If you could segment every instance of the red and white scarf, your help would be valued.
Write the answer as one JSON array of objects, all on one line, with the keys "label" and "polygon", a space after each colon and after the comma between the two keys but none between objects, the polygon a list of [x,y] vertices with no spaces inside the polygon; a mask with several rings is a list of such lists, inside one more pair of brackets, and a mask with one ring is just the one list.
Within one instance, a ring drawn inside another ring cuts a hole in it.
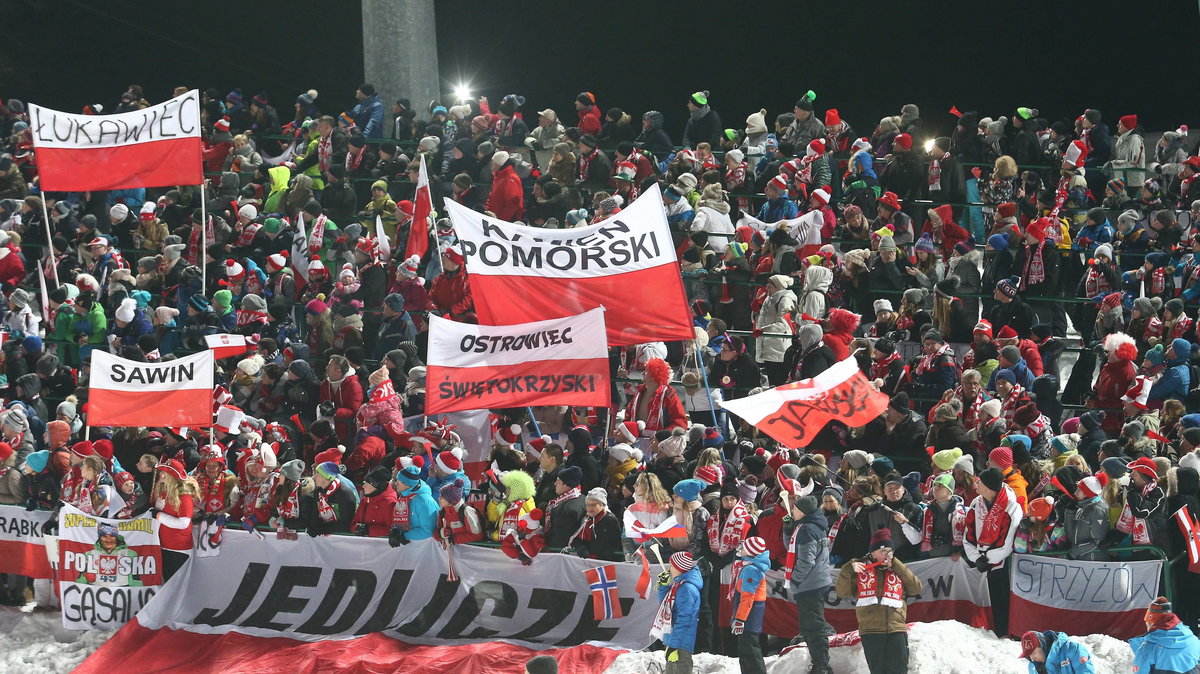
[{"label": "red and white scarf", "polygon": [[682,579],[675,579],[655,615],[650,632],[651,639],[660,639],[671,633],[673,628],[673,614],[674,606],[679,587],[682,583]]},{"label": "red and white scarf", "polygon": [[235,245],[238,247],[245,247],[250,245],[254,240],[259,231],[262,229],[263,223],[253,221],[246,224],[240,233]]},{"label": "red and white scarf", "polygon": [[280,508],[279,513],[282,518],[289,519],[297,519],[300,515],[300,510],[299,499],[301,484],[297,482]]},{"label": "red and white scarf", "polygon": [[941,190],[941,176],[942,172],[941,165],[941,159],[932,159],[928,168],[928,188],[931,190]]},{"label": "red and white scarf", "polygon": [[550,501],[546,509],[548,512],[562,503],[571,499],[581,497],[581,488],[577,486],[569,489],[565,492],[557,496]]},{"label": "red and white scarf", "polygon": [[863,571],[857,574],[857,597],[856,606],[882,605],[894,608],[904,607],[903,584],[899,576],[889,568],[883,573],[882,589],[878,583],[878,577],[875,570],[879,563],[867,564]]},{"label": "red and white scarf", "polygon": [[366,154],[365,145],[362,149],[361,147],[358,152],[348,152],[346,156],[345,167],[348,172],[353,172],[358,168]]},{"label": "red and white scarf", "polygon": [[934,353],[924,355],[920,361],[917,370],[918,374],[923,374],[931,372],[936,365],[936,361],[943,355],[948,355],[952,358],[953,354],[948,344],[942,344]]},{"label": "red and white scarf", "polygon": [[[1130,505],[1125,503],[1116,527],[1119,532],[1131,535],[1132,540],[1135,545],[1150,545],[1151,541],[1146,520],[1133,515]],[[1157,487],[1157,481],[1151,481],[1140,489],[1143,499],[1153,490]]]},{"label": "red and white scarf", "polygon": [[228,473],[224,471],[216,478],[209,478],[203,475],[200,481],[203,496],[202,501],[202,506],[205,513],[214,513],[219,511],[225,506],[225,484]]},{"label": "red and white scarf", "polygon": [[1085,279],[1085,295],[1090,298],[1099,295],[1106,295],[1113,291],[1107,277],[1099,270],[1097,266],[1089,266]]},{"label": "red and white scarf", "polygon": [[1026,261],[1024,272],[1024,288],[1026,289],[1031,285],[1044,283],[1046,279],[1046,274],[1043,255],[1043,250],[1045,243],[1044,239],[1035,245],[1031,244],[1025,244]]},{"label": "red and white scarf", "polygon": [[729,512],[722,525],[720,514],[709,518],[706,531],[710,548],[719,555],[726,555],[736,550],[743,541],[751,523],[750,514],[742,503],[738,502]]},{"label": "red and white scarf", "polygon": [[[952,536],[952,546],[961,546],[965,529],[965,512],[961,506],[954,504],[949,514],[951,520]],[[926,552],[932,550],[932,539],[934,523],[935,505],[931,505],[925,508],[923,515],[922,540],[920,550]]]},{"label": "red and white scarf", "polygon": [[251,310],[238,309],[236,312],[236,326],[241,327],[257,323],[266,325],[270,319],[270,315],[266,312]]},{"label": "red and white scarf", "polygon": [[331,481],[328,487],[323,490],[318,491],[316,495],[317,511],[320,520],[327,523],[335,521],[338,515],[328,499],[340,488],[341,484],[340,480],[335,480]]},{"label": "red and white scarf", "polygon": [[599,150],[595,149],[590,154],[580,154],[578,161],[578,178],[581,180],[587,180],[590,164],[598,154]]},{"label": "red and white scarf", "polygon": [[308,240],[308,246],[310,254],[318,254],[324,245],[324,236],[326,224],[328,219],[323,213],[312,220],[312,228]]},{"label": "red and white scarf", "polygon": [[1003,400],[1000,417],[1010,424],[1013,422],[1017,408],[1025,401],[1025,389],[1020,385],[1016,383],[1013,387],[1008,397]]},{"label": "red and white scarf", "polygon": [[369,401],[373,403],[385,402],[396,398],[396,394],[393,382],[389,379],[385,379],[370,392]]},{"label": "red and white scarf", "polygon": [[898,353],[894,352],[882,359],[873,361],[871,367],[871,379],[882,379],[886,380],[890,373],[890,365],[896,361],[901,360]]},{"label": "red and white scarf", "polygon": [[318,158],[318,162],[321,173],[327,173],[331,166],[332,156],[332,131],[328,136],[320,137],[316,147]]},{"label": "red and white scarf", "polygon": [[981,546],[992,548],[1003,545],[1011,524],[1008,520],[1007,508],[1010,491],[1002,486],[984,519],[977,541]]}]

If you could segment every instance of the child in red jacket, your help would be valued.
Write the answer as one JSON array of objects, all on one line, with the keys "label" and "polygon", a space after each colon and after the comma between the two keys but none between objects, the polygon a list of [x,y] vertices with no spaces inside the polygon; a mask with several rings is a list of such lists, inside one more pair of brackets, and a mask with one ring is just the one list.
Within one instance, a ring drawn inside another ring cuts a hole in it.
[{"label": "child in red jacket", "polygon": [[392,523],[394,512],[398,497],[391,484],[391,473],[386,467],[378,466],[368,473],[363,483],[363,497],[351,522],[351,531],[357,535],[375,537],[388,537]]},{"label": "child in red jacket", "polygon": [[438,514],[436,534],[443,545],[471,543],[483,540],[482,528],[479,510],[465,502],[462,482],[455,480],[441,487],[438,500],[441,509]]}]

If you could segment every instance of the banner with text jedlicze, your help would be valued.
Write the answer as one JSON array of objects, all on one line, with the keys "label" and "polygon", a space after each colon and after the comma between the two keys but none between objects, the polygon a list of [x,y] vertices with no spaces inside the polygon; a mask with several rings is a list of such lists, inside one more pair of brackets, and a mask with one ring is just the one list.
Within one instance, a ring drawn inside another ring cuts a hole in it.
[{"label": "banner with text jedlicze", "polygon": [[480,324],[499,325],[577,315],[600,306],[607,307],[606,324],[609,346],[623,346],[655,341],[693,339],[693,327],[672,239],[659,191],[651,190],[614,216],[599,223],[574,229],[548,230],[501,221],[466,208],[449,199],[445,203],[462,247],[472,295]]},{"label": "banner with text jedlicze", "polygon": [[596,621],[584,570],[600,564],[573,556],[544,553],[526,567],[496,549],[459,544],[450,549],[457,578],[448,578],[448,553],[435,540],[421,540],[393,550],[385,539],[345,536],[301,537],[293,542],[270,537],[263,541],[245,532],[225,530],[219,557],[193,558],[136,617],[141,627],[162,632],[177,630],[206,634],[238,633],[258,637],[278,637],[309,642],[349,639],[377,633],[413,644],[463,644],[502,641],[537,649],[562,648],[584,644],[636,650],[650,645],[649,626],[659,605],[656,595],[642,601],[635,593],[641,564],[616,564],[623,617]]},{"label": "banner with text jedlicze", "polygon": [[546,405],[607,406],[610,395],[609,363],[605,338],[605,310],[597,308],[577,316],[511,325],[495,326],[460,323],[430,315],[428,367],[425,412],[429,414],[479,409]]},{"label": "banner with text jedlicze", "polygon": [[121,520],[95,517],[69,505],[64,505],[59,514],[59,560],[58,577],[64,627],[71,630],[114,629],[126,623],[155,596],[161,584],[161,550],[158,537],[158,522],[147,514],[131,519]]}]

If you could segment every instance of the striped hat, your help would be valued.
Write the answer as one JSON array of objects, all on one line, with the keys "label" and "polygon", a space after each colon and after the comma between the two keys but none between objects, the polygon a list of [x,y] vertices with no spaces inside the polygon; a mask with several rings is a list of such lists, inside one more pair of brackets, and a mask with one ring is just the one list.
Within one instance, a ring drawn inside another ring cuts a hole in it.
[{"label": "striped hat", "polygon": [[743,541],[742,546],[743,551],[746,557],[753,557],[767,551],[767,545],[763,538],[755,536],[747,538]]},{"label": "striped hat", "polygon": [[780,190],[786,193],[788,190],[788,185],[787,178],[781,173],[771,179],[768,184],[773,185]]},{"label": "striped hat", "polygon": [[1127,468],[1131,471],[1141,473],[1147,479],[1151,481],[1158,481],[1157,467],[1154,461],[1147,457],[1142,457],[1128,464]]},{"label": "striped hat", "polygon": [[710,465],[701,466],[696,469],[694,477],[708,485],[718,484],[721,480],[721,472],[718,467]]},{"label": "striped hat", "polygon": [[695,567],[696,561],[693,557],[690,552],[684,551],[680,551],[671,555],[670,559],[670,563],[673,568],[679,572],[683,573],[688,571]]},{"label": "striped hat", "polygon": [[1107,474],[1103,472],[1085,477],[1077,483],[1077,489],[1083,494],[1084,498],[1092,498],[1099,495],[1107,483],[1109,479]]}]

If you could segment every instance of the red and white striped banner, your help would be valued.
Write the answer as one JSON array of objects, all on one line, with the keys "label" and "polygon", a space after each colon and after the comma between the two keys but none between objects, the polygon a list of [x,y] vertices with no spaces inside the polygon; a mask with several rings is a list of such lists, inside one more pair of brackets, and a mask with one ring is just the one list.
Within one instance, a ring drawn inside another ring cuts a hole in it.
[{"label": "red and white striped banner", "polygon": [[24,507],[9,505],[0,505],[0,573],[12,574],[41,579],[54,578],[46,552],[45,544],[42,534],[42,527],[51,517],[51,511],[26,511]]},{"label": "red and white striped banner", "polygon": [[1018,637],[1026,631],[1051,628],[1071,635],[1106,634],[1123,640],[1144,634],[1146,630],[1143,620],[1147,607],[1157,598],[1162,568],[1161,560],[1123,562],[1079,561],[1058,557],[1017,554],[1012,557],[1011,597],[1008,632]]},{"label": "red and white striped banner", "polygon": [[510,324],[524,318],[545,319],[576,315],[603,305],[607,309],[606,322],[610,347],[694,338],[692,321],[671,236],[658,190],[651,190],[617,215],[595,225],[565,230],[548,230],[500,221],[466,208],[450,199],[445,201],[463,250],[472,294],[480,323],[497,325]]},{"label": "red and white striped banner", "polygon": [[429,351],[425,411],[429,414],[467,410],[545,405],[605,406],[610,396],[609,364],[605,336],[605,309],[596,308],[577,316],[512,325],[495,326],[460,323],[430,315]]},{"label": "red and white striped banner", "polygon": [[85,191],[200,184],[203,179],[199,91],[193,90],[160,104],[136,111],[102,116],[67,113],[29,104],[30,124],[42,190]]},{"label": "red and white striped banner", "polygon": [[102,351],[93,351],[87,419],[88,425],[121,427],[152,426],[156,427],[177,426],[207,427],[213,424],[213,383],[214,351],[207,350],[183,358],[162,362],[141,362],[124,359]]}]

